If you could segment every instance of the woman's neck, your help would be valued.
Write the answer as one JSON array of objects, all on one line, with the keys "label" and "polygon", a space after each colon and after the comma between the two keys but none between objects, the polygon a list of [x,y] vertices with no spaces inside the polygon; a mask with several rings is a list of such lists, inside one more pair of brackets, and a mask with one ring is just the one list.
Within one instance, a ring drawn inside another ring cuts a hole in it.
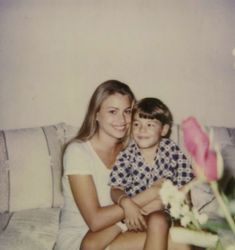
[{"label": "woman's neck", "polygon": [[106,166],[107,168],[111,168],[115,161],[118,154],[122,148],[123,145],[122,144],[119,140],[109,140],[112,138],[108,138],[102,137],[97,134],[96,134],[91,138],[90,142],[93,148],[97,154]]},{"label": "woman's neck", "polygon": [[91,138],[90,142],[91,140],[92,145],[96,147],[97,148],[101,149],[103,151],[111,152],[115,151],[121,147],[122,147],[122,142],[120,140],[113,138],[102,136],[97,133]]}]

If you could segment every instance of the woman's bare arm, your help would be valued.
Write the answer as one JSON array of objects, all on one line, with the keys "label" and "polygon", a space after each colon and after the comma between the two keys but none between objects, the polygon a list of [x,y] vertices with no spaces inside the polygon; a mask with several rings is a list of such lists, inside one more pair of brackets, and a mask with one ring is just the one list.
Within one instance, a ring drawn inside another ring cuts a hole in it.
[{"label": "woman's bare arm", "polygon": [[71,188],[76,204],[82,215],[90,230],[94,232],[112,225],[119,221],[123,218],[123,211],[118,205],[113,205],[102,207],[99,202],[94,182],[93,181],[92,176],[88,175],[70,175],[69,180]]},{"label": "woman's bare arm", "polygon": [[[91,231],[95,232],[108,227],[123,219],[124,215],[123,209],[117,205],[111,205],[103,207],[102,208],[99,202],[95,186],[91,175],[69,175],[69,180],[74,199],[80,212]],[[158,189],[157,185],[146,190],[132,198],[135,203],[141,207],[145,206],[147,204],[158,197]]]}]

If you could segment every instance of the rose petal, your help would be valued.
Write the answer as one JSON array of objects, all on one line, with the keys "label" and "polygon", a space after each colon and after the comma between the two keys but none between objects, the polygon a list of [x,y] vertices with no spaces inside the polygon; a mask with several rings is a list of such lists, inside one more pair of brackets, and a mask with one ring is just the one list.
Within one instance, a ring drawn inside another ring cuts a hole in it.
[{"label": "rose petal", "polygon": [[218,179],[217,170],[217,157],[215,153],[216,152],[209,151],[207,156],[205,160],[204,167],[204,171],[206,178],[207,176],[208,181],[218,180],[216,179]]},{"label": "rose petal", "polygon": [[200,125],[194,117],[190,117],[182,122],[182,128],[184,137],[184,143],[186,148],[192,156],[192,157],[196,164],[193,165],[195,173],[197,177],[203,180],[212,181],[217,180],[221,177],[220,172],[217,168],[218,161],[216,152],[214,150],[210,150],[210,141],[207,133],[205,133]]},{"label": "rose petal", "polygon": [[209,139],[206,133],[204,132],[199,124],[194,117],[189,117],[189,118],[184,121],[183,120],[182,126],[184,137],[184,143],[186,147],[190,154],[194,157],[196,162],[200,165],[204,162],[205,156],[208,152],[209,146]]}]

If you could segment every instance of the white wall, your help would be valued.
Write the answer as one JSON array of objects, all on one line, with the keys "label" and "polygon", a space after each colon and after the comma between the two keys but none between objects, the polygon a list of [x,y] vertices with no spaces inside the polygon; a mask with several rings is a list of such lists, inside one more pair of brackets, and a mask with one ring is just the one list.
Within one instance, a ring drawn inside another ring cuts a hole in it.
[{"label": "white wall", "polygon": [[129,84],[138,98],[149,96],[155,96],[161,98],[172,110],[177,123],[189,115],[194,115],[204,124],[208,125],[229,126],[235,126],[235,70],[233,66],[235,58],[232,54],[232,50],[235,46],[235,0],[93,0],[0,0],[0,128],[16,128],[50,124],[62,121],[78,126],[83,118],[88,100],[95,87],[101,82],[108,79],[119,79]]}]

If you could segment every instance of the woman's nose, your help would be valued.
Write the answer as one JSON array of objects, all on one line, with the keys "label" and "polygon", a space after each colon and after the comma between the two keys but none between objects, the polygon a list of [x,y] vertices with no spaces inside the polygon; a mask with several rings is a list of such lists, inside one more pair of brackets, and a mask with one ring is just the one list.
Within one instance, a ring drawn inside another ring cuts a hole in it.
[{"label": "woman's nose", "polygon": [[125,123],[126,121],[126,117],[124,113],[121,113],[119,117],[120,122]]}]

